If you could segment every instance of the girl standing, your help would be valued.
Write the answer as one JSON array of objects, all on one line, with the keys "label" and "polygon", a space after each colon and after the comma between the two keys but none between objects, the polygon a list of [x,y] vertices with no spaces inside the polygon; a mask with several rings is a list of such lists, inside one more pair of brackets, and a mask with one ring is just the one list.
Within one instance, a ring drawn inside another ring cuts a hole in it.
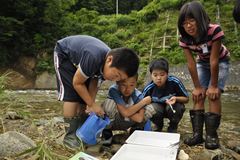
[{"label": "girl standing", "polygon": [[[190,112],[191,121],[193,130],[193,136],[185,140],[184,143],[190,146],[196,145],[201,143],[204,141],[203,136],[203,126],[205,121],[206,134],[205,147],[208,149],[214,149],[219,148],[219,141],[217,131],[220,124],[221,114],[221,94],[223,91],[229,72],[229,60],[230,54],[226,47],[221,42],[224,36],[224,34],[219,25],[210,23],[210,20],[202,5],[196,1],[195,1],[184,4],[181,9],[178,21],[178,28],[181,35],[179,45],[183,48],[187,62],[188,67],[194,86],[192,97],[194,104],[193,108]],[[205,113],[204,110],[204,102],[206,98],[208,98],[209,106],[209,111]],[[192,54],[195,53],[196,57]]]}]

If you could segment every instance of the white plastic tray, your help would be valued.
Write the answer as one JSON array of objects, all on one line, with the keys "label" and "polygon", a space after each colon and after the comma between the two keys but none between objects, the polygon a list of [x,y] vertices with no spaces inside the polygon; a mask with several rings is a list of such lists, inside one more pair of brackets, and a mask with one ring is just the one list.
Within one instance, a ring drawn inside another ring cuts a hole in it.
[{"label": "white plastic tray", "polygon": [[128,144],[124,144],[118,151],[110,160],[174,160],[176,159],[177,149],[163,148],[151,146],[138,145]]},{"label": "white plastic tray", "polygon": [[[155,132],[149,131],[143,131],[137,130],[133,132],[126,141],[126,143],[131,144],[143,145],[150,146],[157,146],[163,148],[171,148],[173,147],[177,149],[179,145],[178,144],[180,140],[180,134],[176,133]],[[171,146],[172,145],[174,146]]]}]

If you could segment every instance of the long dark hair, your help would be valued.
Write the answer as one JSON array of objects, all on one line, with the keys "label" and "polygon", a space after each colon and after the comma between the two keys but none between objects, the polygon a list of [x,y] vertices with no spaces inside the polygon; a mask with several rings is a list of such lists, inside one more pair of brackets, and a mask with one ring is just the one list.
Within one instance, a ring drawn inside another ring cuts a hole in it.
[{"label": "long dark hair", "polygon": [[[183,40],[187,42],[193,42],[193,41],[197,43],[205,42],[207,39],[209,23],[210,23],[210,19],[203,7],[199,2],[195,1],[191,2],[189,2],[183,5],[180,11],[179,17],[178,20],[178,28]],[[191,18],[195,19],[197,24],[198,30],[198,37],[194,39],[193,37],[186,33],[186,32],[183,26],[183,22],[187,19],[185,18]]]}]

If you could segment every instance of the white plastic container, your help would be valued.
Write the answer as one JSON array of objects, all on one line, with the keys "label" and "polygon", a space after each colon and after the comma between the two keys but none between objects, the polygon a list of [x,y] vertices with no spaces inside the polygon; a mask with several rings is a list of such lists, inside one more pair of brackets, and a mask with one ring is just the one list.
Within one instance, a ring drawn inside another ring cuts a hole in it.
[{"label": "white plastic container", "polygon": [[124,144],[118,151],[111,159],[112,160],[176,160],[177,153],[178,147],[179,149],[180,134],[176,133],[155,132],[147,131],[143,131],[135,130],[131,135],[126,141],[127,144]]},{"label": "white plastic container", "polygon": [[176,155],[175,150],[170,149],[151,146],[138,145],[128,144],[124,144],[118,151],[111,159],[112,160],[174,160],[176,159]]},{"label": "white plastic container", "polygon": [[134,144],[152,146],[157,146],[163,148],[167,148],[175,146],[178,146],[178,144],[180,140],[180,134],[176,133],[157,132],[146,131],[137,130],[133,132],[126,141],[126,143],[130,144]]}]

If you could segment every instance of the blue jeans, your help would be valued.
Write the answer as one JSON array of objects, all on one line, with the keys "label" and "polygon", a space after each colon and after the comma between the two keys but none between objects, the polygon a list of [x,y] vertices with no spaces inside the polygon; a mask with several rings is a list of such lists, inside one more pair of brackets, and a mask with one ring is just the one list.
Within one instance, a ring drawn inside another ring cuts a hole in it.
[{"label": "blue jeans", "polygon": [[[208,62],[199,61],[198,63],[197,61],[197,68],[199,80],[202,87],[206,88],[210,85],[211,79],[210,63]],[[230,65],[229,61],[223,60],[225,61],[219,61],[219,66],[218,83],[218,88],[222,90],[220,91],[224,91],[224,87],[229,74],[229,69]]]}]

